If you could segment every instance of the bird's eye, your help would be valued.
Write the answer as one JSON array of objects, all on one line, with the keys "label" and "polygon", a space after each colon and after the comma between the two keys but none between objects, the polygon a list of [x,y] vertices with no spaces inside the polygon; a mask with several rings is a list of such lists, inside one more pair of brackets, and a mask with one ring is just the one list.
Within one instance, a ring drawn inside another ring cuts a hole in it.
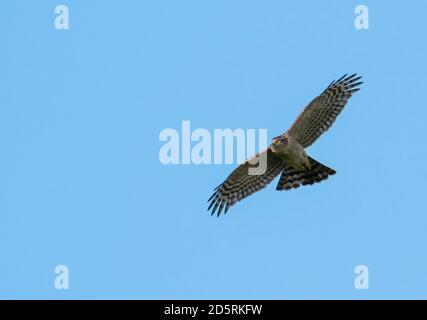
[{"label": "bird's eye", "polygon": [[281,138],[277,138],[273,140],[274,145],[275,144],[279,144],[283,143],[283,139]]}]

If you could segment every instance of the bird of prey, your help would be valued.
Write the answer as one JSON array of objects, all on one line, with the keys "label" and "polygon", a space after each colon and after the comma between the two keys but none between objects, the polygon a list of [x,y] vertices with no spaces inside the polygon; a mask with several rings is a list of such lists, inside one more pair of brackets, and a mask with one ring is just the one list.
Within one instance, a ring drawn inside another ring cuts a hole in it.
[{"label": "bird of prey", "polygon": [[[224,209],[224,213],[237,202],[242,200],[265,187],[277,176],[281,174],[276,190],[289,190],[304,185],[311,185],[322,181],[333,175],[336,171],[320,163],[306,154],[305,149],[314,143],[317,138],[324,132],[328,130],[342,110],[353,93],[359,90],[358,86],[364,82],[358,81],[362,78],[356,74],[348,76],[346,75],[330,83],[324,91],[307,105],[290,128],[284,133],[272,139],[272,144],[264,151],[247,160],[231,173],[224,182],[214,189],[214,194],[208,199],[209,204],[208,211],[212,209],[211,214],[214,215],[216,211],[218,218]],[[262,167],[260,161],[265,158],[264,168],[258,169],[256,163],[258,159],[258,167]]]}]

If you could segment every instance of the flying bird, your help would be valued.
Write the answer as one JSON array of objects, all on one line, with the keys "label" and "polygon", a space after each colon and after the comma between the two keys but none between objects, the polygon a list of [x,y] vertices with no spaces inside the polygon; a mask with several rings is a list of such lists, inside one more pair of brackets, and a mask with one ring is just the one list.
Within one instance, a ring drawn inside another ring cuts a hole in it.
[{"label": "flying bird", "polygon": [[335,174],[336,171],[324,165],[307,155],[305,149],[314,143],[321,134],[329,129],[346,104],[353,93],[359,90],[358,86],[364,82],[358,81],[362,78],[356,74],[348,76],[346,75],[330,83],[324,91],[307,105],[289,129],[284,133],[272,139],[270,146],[262,152],[247,160],[233,171],[224,182],[214,189],[214,192],[208,201],[209,203],[208,212],[210,209],[213,216],[216,212],[219,217],[224,208],[224,214],[236,203],[265,187],[280,174],[280,178],[275,190],[288,190],[300,187],[302,185],[311,185],[322,181]]}]

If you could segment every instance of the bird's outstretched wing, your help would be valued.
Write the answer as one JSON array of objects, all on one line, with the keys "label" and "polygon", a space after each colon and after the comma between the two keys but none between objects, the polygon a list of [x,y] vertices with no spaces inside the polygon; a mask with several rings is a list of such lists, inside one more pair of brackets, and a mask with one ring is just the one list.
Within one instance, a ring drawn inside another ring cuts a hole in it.
[{"label": "bird's outstretched wing", "polygon": [[[212,216],[216,211],[218,216],[219,216],[225,207],[224,213],[237,202],[247,197],[268,185],[282,170],[284,166],[283,161],[274,154],[269,146],[266,150],[243,163],[230,174],[224,182],[214,189],[214,192],[208,201],[209,203],[208,211],[212,209]],[[255,157],[258,159],[258,163],[254,162]],[[261,162],[266,161],[265,164]]]},{"label": "bird's outstretched wing", "polygon": [[331,83],[324,91],[305,107],[303,111],[298,117],[289,130],[290,135],[296,139],[304,148],[309,146],[324,132],[329,129],[346,104],[348,100],[354,92],[355,92],[361,89],[356,87],[364,82],[358,82],[362,77],[357,77],[357,73],[349,76],[345,75],[339,79]]}]

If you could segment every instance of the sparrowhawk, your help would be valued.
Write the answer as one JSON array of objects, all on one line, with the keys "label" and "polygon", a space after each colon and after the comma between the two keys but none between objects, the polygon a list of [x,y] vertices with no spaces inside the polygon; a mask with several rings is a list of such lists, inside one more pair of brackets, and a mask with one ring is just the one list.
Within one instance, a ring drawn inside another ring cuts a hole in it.
[{"label": "sparrowhawk", "polygon": [[[214,189],[214,194],[208,199],[209,204],[208,211],[212,209],[211,213],[219,216],[224,209],[224,213],[237,202],[267,186],[277,175],[281,174],[276,190],[289,190],[304,185],[311,185],[322,181],[333,175],[336,171],[320,163],[307,155],[304,149],[314,143],[317,138],[331,126],[346,104],[353,93],[359,90],[358,86],[363,83],[360,76],[354,74],[349,76],[345,75],[339,79],[330,83],[324,91],[307,105],[290,128],[283,134],[273,138],[272,143],[266,150],[247,160],[232,172],[223,183]],[[253,163],[258,159],[265,159],[264,169],[260,172]]]}]

